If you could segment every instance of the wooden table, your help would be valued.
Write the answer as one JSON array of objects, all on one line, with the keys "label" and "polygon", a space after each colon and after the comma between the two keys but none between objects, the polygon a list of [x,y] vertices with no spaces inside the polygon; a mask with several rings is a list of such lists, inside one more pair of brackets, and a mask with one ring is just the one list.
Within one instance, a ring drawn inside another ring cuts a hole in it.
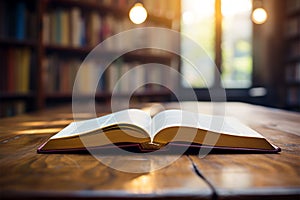
[{"label": "wooden table", "polygon": [[[1,175],[0,182],[0,198],[50,198],[115,198],[168,198],[175,199],[183,197],[193,199],[251,199],[255,198],[278,199],[300,199],[300,114],[241,103],[221,103],[215,104],[209,103],[187,102],[181,104],[181,108],[194,111],[196,107],[204,113],[212,113],[214,109],[220,107],[225,108],[226,115],[236,117],[266,137],[273,143],[281,147],[282,151],[277,154],[210,154],[203,158],[193,155],[184,155],[167,167],[150,173],[128,173],[115,170],[104,165],[89,154],[36,154],[36,148],[51,136],[72,121],[71,106],[66,106],[36,113],[9,118],[0,119],[0,170]],[[169,103],[167,104],[147,104],[135,106],[154,111],[157,108],[178,108],[178,103]],[[126,166],[126,159],[137,159],[132,157],[123,158],[119,156],[106,156],[113,162]],[[154,158],[162,161],[174,155],[165,155]],[[99,105],[100,115],[105,113],[107,106]],[[86,118],[90,116],[83,113],[81,118]],[[140,168],[138,164],[130,167]],[[149,159],[144,155],[144,160]]]}]

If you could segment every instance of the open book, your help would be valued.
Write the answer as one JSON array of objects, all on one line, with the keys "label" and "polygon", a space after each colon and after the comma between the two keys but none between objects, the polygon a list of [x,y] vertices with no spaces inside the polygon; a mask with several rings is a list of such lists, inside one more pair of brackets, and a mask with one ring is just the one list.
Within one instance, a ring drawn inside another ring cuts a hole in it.
[{"label": "open book", "polygon": [[84,150],[91,148],[98,149],[103,149],[119,147],[129,147],[135,151],[152,151],[160,149],[169,150],[170,146],[178,148],[198,149],[203,148],[209,148],[223,150],[258,151],[265,152],[279,152],[281,149],[268,142],[262,135],[241,123],[235,119],[226,117],[205,115],[181,110],[166,110],[156,114],[153,118],[147,113],[141,110],[135,109],[128,109],[97,118],[77,122],[73,122],[52,137],[46,142],[38,148],[38,153],[61,152]]}]

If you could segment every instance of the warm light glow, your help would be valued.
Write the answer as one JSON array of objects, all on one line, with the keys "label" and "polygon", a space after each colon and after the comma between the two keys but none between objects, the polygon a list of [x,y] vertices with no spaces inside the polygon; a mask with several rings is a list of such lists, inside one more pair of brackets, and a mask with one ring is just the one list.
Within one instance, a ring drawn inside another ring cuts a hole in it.
[{"label": "warm light glow", "polygon": [[22,126],[36,127],[43,126],[47,127],[52,126],[65,126],[74,121],[72,120],[56,120],[52,121],[36,121],[26,122],[22,122],[17,125]]},{"label": "warm light glow", "polygon": [[247,168],[245,167],[239,167],[232,165],[231,165],[227,167],[223,167],[221,171],[221,175],[219,176],[220,180],[223,185],[226,185],[226,188],[231,188],[229,189],[237,188],[241,189],[242,188],[247,188],[253,184],[253,176],[249,175],[251,174]]},{"label": "warm light glow", "polygon": [[129,17],[132,22],[136,24],[140,24],[144,22],[146,20],[147,16],[147,12],[145,8],[144,9],[143,4],[139,3],[136,3],[131,9],[129,13]]},{"label": "warm light glow", "polygon": [[127,190],[129,190],[134,193],[143,194],[152,193],[158,187],[156,181],[156,175],[153,173],[148,173],[150,174],[142,175],[136,178],[125,184],[126,191]]},{"label": "warm light glow", "polygon": [[252,15],[252,19],[254,23],[259,24],[263,24],[267,19],[267,11],[266,13],[265,9],[261,8],[257,8],[253,11]]},{"label": "warm light glow", "polygon": [[221,3],[221,9],[222,15],[226,17],[229,16],[235,16],[242,13],[247,13],[249,9],[250,11],[252,8],[252,1],[250,0],[243,0],[245,1],[237,0],[222,0]]},{"label": "warm light glow", "polygon": [[48,134],[55,133],[59,132],[62,128],[46,128],[42,129],[34,129],[22,130],[14,132],[14,133],[19,134]]},{"label": "warm light glow", "polygon": [[193,12],[189,11],[185,11],[182,16],[183,22],[188,25],[193,24],[195,18],[193,14]]}]

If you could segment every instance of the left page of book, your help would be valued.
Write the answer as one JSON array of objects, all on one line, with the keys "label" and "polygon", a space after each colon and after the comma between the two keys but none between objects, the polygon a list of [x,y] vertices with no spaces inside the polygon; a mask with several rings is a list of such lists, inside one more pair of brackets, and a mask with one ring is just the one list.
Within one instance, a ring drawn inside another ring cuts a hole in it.
[{"label": "left page of book", "polygon": [[57,134],[51,137],[51,139],[56,139],[81,135],[93,132],[98,130],[102,130],[109,127],[117,126],[126,127],[127,124],[129,128],[135,126],[145,131],[143,132],[149,133],[150,130],[151,118],[146,112],[136,109],[129,109],[117,112],[97,118],[93,119],[85,120],[71,123]]}]

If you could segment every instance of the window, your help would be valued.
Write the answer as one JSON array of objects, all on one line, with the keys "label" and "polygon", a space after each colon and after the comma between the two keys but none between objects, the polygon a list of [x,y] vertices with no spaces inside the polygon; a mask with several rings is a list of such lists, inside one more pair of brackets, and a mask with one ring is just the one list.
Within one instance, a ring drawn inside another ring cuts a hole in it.
[{"label": "window", "polygon": [[[252,68],[252,26],[251,17],[252,5],[251,0],[182,0],[182,15],[181,32],[196,42],[206,51],[208,56],[203,55],[199,55],[199,61],[194,68],[186,60],[182,59],[181,71],[185,80],[194,88],[208,88],[217,83],[217,78],[214,65],[210,58],[220,67],[222,83],[224,88],[247,88],[251,86]],[[197,55],[197,51],[186,46],[182,39],[181,50],[183,57],[188,54],[193,54]],[[182,81],[182,86],[187,87],[184,81]],[[197,70],[202,74],[195,73]]]}]

